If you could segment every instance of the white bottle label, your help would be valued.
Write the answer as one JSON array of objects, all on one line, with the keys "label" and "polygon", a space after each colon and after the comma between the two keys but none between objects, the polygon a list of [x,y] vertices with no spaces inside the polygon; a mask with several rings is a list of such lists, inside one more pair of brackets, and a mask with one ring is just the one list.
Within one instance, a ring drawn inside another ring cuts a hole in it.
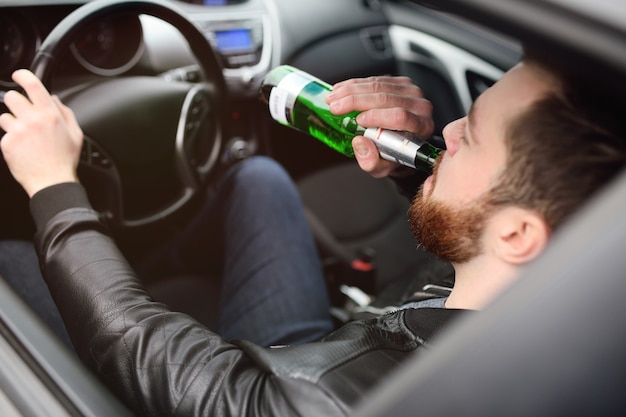
[{"label": "white bottle label", "polygon": [[276,87],[272,88],[269,99],[269,108],[272,118],[280,123],[288,125],[292,124],[292,119],[291,112],[298,96],[304,87],[312,80],[298,73],[290,73],[282,79]]}]

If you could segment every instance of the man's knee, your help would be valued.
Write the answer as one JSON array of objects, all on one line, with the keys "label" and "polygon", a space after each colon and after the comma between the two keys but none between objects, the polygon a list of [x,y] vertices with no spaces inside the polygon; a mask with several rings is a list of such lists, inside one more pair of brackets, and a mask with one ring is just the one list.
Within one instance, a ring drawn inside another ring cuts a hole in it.
[{"label": "man's knee", "polygon": [[273,159],[265,156],[255,156],[239,162],[236,167],[235,178],[236,186],[239,187],[249,188],[256,191],[271,191],[275,193],[279,193],[289,189],[289,192],[295,191],[295,185],[286,170],[277,162]]}]

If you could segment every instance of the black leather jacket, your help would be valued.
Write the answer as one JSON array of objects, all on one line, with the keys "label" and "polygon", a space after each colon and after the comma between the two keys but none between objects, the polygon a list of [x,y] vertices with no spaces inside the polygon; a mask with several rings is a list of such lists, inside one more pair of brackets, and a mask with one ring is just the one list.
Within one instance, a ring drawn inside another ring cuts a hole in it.
[{"label": "black leather jacket", "polygon": [[441,309],[412,309],[389,314],[367,321],[351,322],[317,343],[287,347],[264,348],[245,341],[226,341],[185,314],[170,311],[164,304],[153,302],[91,208],[82,187],[76,184],[61,184],[41,191],[31,201],[31,211],[37,225],[36,243],[46,281],[66,323],[69,334],[80,358],[103,379],[108,386],[138,414],[156,416],[344,416],[378,382],[418,348],[458,311]]}]

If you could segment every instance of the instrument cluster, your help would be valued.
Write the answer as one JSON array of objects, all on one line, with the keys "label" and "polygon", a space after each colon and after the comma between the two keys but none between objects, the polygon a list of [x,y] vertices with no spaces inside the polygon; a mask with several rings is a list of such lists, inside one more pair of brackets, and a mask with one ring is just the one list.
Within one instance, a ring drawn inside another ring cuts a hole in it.
[{"label": "instrument cluster", "polygon": [[[106,19],[102,19],[79,33],[70,47],[71,58],[81,67],[91,73],[103,76],[113,76],[121,74],[133,67],[140,59],[145,48],[141,23],[139,17],[130,15]],[[0,17],[0,88],[11,88],[15,86],[11,79],[11,75],[16,69],[29,68],[38,49],[49,32],[70,10],[42,9],[37,13],[28,13],[18,8],[3,11]]]},{"label": "instrument cluster", "polygon": [[0,14],[0,86],[13,86],[11,79],[12,72],[20,68],[24,68],[29,66],[40,43],[40,35],[34,24],[23,14],[16,12]]},{"label": "instrument cluster", "polygon": [[113,76],[121,74],[132,68],[140,59],[145,47],[143,40],[143,31],[139,16],[124,16],[100,20],[94,25],[85,29],[71,45],[70,49],[74,57],[82,67],[95,74],[105,76]]}]

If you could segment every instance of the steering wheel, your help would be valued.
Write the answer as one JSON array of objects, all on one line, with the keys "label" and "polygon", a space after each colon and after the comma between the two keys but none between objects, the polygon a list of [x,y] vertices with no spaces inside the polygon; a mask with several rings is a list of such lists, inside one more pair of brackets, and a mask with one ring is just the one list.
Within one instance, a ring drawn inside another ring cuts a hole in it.
[{"label": "steering wheel", "polygon": [[172,5],[160,0],[93,0],[78,8],[61,21],[44,40],[32,63],[31,70],[49,87],[53,73],[79,33],[99,21],[124,16],[150,15],[171,24],[183,35],[197,62],[200,74],[197,80],[172,80],[165,77],[128,75],[94,78],[62,90],[62,100],[73,110],[85,136],[85,140],[78,173],[92,204],[113,226],[127,228],[151,224],[178,212],[202,189],[217,164],[221,143],[222,109],[226,94],[224,77],[213,48],[199,29]]}]

